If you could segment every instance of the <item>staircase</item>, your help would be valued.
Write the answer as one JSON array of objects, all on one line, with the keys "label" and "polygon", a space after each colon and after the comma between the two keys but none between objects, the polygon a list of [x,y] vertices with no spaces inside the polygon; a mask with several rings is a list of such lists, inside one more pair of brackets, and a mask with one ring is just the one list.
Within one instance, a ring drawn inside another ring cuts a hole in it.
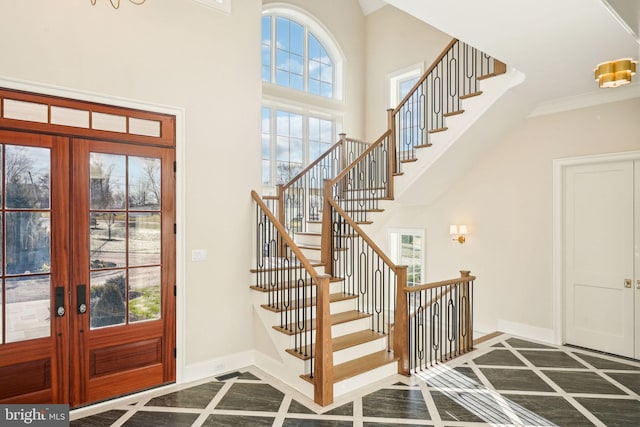
[{"label": "staircase", "polygon": [[[388,111],[388,129],[375,143],[369,144],[341,136],[340,141],[288,183],[278,188],[278,195],[261,197],[253,191],[252,196],[256,204],[256,245],[253,292],[254,311],[266,334],[257,347],[262,355],[257,362],[260,367],[323,405],[330,404],[335,397],[397,373],[409,374],[409,353],[427,342],[409,340],[407,323],[418,318],[417,330],[435,329],[435,320],[445,315],[440,306],[447,306],[447,333],[438,335],[441,341],[448,339],[450,351],[443,354],[441,346],[436,362],[470,350],[471,315],[469,282],[473,279],[467,272],[459,279],[419,287],[421,292],[431,291],[428,304],[424,307],[421,297],[406,287],[406,266],[396,266],[363,230],[362,225],[372,223],[375,214],[381,212],[380,201],[394,199],[394,178],[403,174],[403,168],[416,162],[418,150],[429,149],[432,135],[447,132],[446,118],[463,114],[463,100],[482,95],[478,81],[506,72],[504,64],[454,39],[422,77],[397,108]],[[448,312],[453,305],[461,307],[455,315]],[[422,316],[425,312],[433,313],[431,320]]]}]

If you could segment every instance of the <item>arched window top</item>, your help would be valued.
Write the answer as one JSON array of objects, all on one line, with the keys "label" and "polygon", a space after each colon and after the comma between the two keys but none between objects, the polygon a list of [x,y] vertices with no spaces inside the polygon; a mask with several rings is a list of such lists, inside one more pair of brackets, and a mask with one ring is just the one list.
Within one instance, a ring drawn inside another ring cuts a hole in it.
[{"label": "arched window top", "polygon": [[266,82],[319,96],[338,100],[342,99],[342,72],[343,56],[333,38],[323,25],[302,10],[286,5],[271,5],[263,10],[262,25],[262,80]]}]

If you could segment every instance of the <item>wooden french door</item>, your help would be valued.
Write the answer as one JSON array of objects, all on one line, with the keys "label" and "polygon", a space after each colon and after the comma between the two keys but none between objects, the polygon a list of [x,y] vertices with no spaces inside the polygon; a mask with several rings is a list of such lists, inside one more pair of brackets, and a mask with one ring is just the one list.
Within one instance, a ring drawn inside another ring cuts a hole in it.
[{"label": "wooden french door", "polygon": [[173,169],[174,155],[173,149],[74,139],[71,144],[72,171],[71,188],[71,311],[70,322],[71,362],[70,401],[73,406],[159,385],[175,379],[175,300],[174,296],[175,274],[174,194],[175,182]]},{"label": "wooden french door", "polygon": [[0,403],[70,403],[72,407],[175,381],[175,195],[174,152],[172,148],[108,142],[0,130],[1,185],[0,196],[1,247],[0,252],[0,330]]}]

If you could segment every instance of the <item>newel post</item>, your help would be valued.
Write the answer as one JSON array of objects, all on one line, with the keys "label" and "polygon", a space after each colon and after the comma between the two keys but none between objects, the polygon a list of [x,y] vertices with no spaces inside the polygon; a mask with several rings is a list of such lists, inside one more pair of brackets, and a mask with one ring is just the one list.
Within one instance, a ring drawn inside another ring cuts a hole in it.
[{"label": "newel post", "polygon": [[335,172],[337,174],[336,175],[346,168],[347,164],[347,158],[348,152],[347,154],[346,137],[346,133],[341,133],[339,134],[341,146],[342,147],[340,157],[340,165],[339,170]]},{"label": "newel post", "polygon": [[324,272],[332,277],[333,274],[333,252],[332,223],[333,211],[330,203],[329,202],[332,196],[332,185],[330,180],[325,180],[324,183],[323,208],[321,238],[321,262],[324,266]]},{"label": "newel post", "polygon": [[463,328],[460,328],[460,341],[462,344],[462,353],[465,353],[473,349],[473,336],[471,316],[470,285],[469,279],[470,275],[470,271],[466,270],[460,270],[461,277],[464,281],[461,288],[461,315],[463,323]]},{"label": "newel post", "polygon": [[407,286],[407,266],[396,266],[396,302],[394,326],[393,345],[394,354],[398,358],[398,373],[404,375],[410,376],[409,367],[408,331],[408,320],[407,297],[405,290]]},{"label": "newel post", "polygon": [[[278,198],[276,202],[277,206],[277,211],[275,214],[279,221],[282,226],[286,228],[285,218],[284,197],[284,190],[282,184],[277,184],[277,196]],[[283,257],[286,252],[284,242],[280,235],[278,238],[278,254]]]},{"label": "newel post", "polygon": [[331,331],[329,295],[330,281],[330,276],[326,274],[318,275],[318,282],[316,314],[316,335],[315,354],[316,362],[314,368],[314,401],[321,406],[325,406],[333,403],[333,355]]},{"label": "newel post", "polygon": [[394,109],[390,108],[387,110],[388,128],[390,131],[389,153],[388,170],[388,178],[389,192],[388,196],[393,199],[394,195],[394,175],[396,171],[396,129],[394,117]]}]

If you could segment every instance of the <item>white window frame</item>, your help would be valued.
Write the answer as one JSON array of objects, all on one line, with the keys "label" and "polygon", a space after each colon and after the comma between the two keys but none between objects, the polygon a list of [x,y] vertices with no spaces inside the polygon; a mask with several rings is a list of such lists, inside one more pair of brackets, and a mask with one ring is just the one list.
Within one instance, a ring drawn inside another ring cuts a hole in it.
[{"label": "white window frame", "polygon": [[[421,255],[419,264],[420,270],[420,278],[419,283],[415,283],[412,285],[418,285],[426,283],[426,271],[425,266],[426,254],[425,233],[424,229],[410,228],[388,228],[389,255],[390,259],[397,265],[403,265],[401,261],[402,237],[408,235],[415,236],[419,236],[421,241],[420,250]],[[411,286],[408,279],[411,273],[411,266],[408,266],[407,275],[407,285]]]},{"label": "white window frame", "polygon": [[400,85],[407,80],[418,78],[424,73],[424,63],[419,63],[404,68],[391,73],[387,76],[387,92],[388,96],[387,101],[389,108],[396,108],[402,100],[399,95],[400,93]]}]

